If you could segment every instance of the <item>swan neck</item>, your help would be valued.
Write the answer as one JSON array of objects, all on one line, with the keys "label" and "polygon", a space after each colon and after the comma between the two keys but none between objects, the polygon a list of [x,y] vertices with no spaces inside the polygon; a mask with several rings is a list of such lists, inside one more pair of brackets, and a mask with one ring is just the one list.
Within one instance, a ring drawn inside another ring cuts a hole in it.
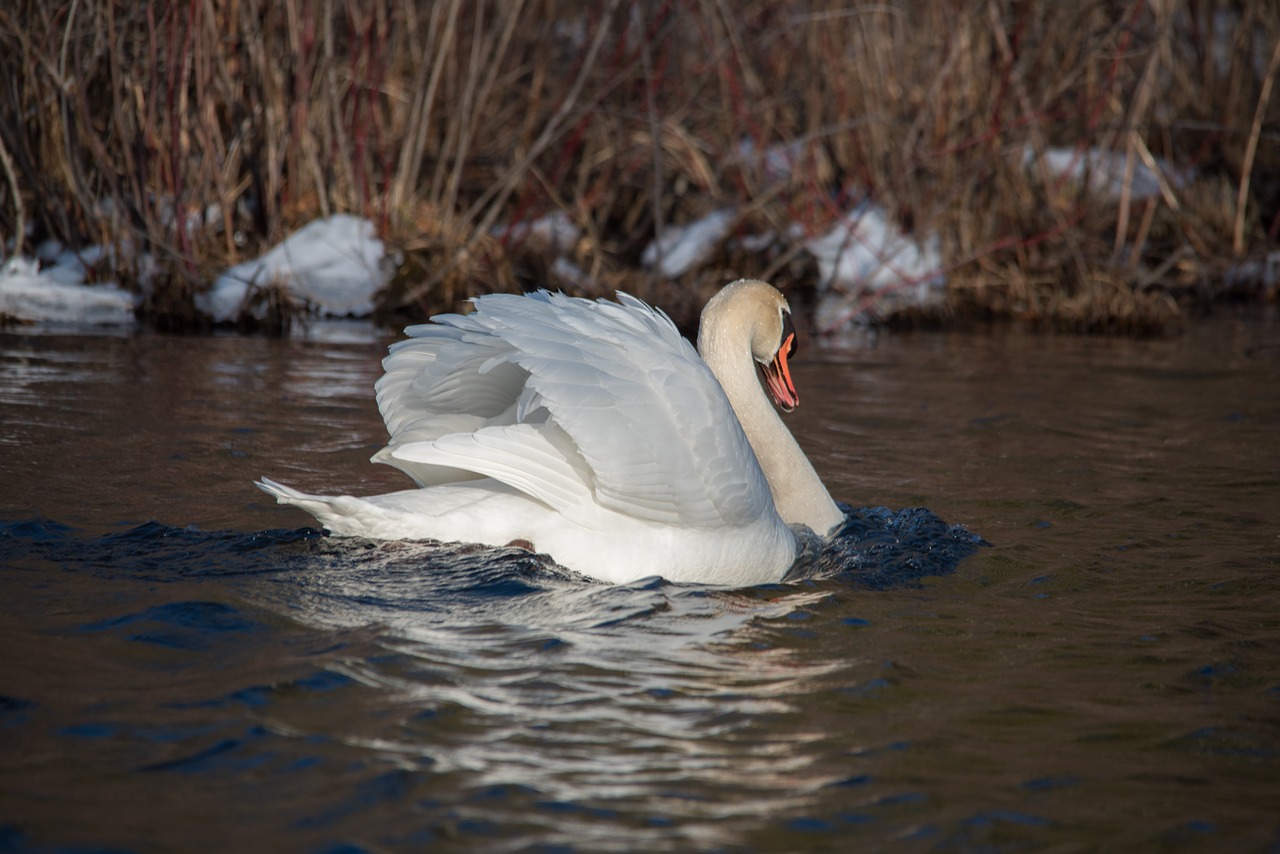
[{"label": "swan neck", "polygon": [[843,514],[835,504],[813,467],[767,397],[760,383],[751,350],[752,324],[740,314],[733,301],[707,306],[717,311],[704,311],[698,341],[699,353],[720,382],[766,477],[779,515],[787,524],[805,524],[819,534],[826,535],[843,519]]}]

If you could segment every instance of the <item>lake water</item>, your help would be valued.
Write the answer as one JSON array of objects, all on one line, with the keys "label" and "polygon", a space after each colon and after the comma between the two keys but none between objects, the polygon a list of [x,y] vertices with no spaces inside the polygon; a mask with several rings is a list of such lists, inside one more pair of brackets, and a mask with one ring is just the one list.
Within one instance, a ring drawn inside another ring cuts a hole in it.
[{"label": "lake water", "polygon": [[855,508],[842,552],[815,576],[760,588],[727,591],[649,581],[618,587],[587,583],[526,552],[328,539],[250,485],[261,474],[305,489],[370,493],[406,486],[400,473],[366,462],[385,437],[371,395],[389,335],[358,324],[318,325],[295,339],[0,332],[0,851],[445,851],[826,850],[988,852],[1035,850],[1280,851],[1280,317],[1257,308],[1195,321],[1177,337],[1145,341],[1036,336],[1012,332],[883,334],[807,355],[795,372],[803,403],[788,421],[836,497]]}]

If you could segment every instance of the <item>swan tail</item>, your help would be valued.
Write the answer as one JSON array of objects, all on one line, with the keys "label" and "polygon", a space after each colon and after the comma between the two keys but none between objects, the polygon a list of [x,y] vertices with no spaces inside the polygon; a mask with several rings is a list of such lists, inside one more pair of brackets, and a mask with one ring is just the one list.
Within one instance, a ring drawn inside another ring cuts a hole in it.
[{"label": "swan tail", "polygon": [[367,536],[366,526],[360,519],[367,514],[368,502],[350,495],[331,496],[308,494],[276,482],[263,476],[255,485],[276,499],[279,504],[295,506],[309,513],[329,531],[339,535]]},{"label": "swan tail", "polygon": [[255,486],[275,498],[278,503],[293,505],[309,509],[311,505],[325,505],[323,497],[310,495],[282,484],[264,476],[259,480],[254,482]]}]

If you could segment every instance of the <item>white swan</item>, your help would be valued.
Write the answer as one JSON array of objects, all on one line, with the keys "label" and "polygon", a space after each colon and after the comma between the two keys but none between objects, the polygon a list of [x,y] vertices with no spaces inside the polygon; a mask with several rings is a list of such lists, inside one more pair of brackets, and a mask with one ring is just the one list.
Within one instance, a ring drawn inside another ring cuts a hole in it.
[{"label": "white swan", "polygon": [[523,542],[584,575],[617,584],[656,574],[673,581],[742,585],[779,581],[797,556],[798,543],[789,522],[827,535],[844,517],[767,399],[755,373],[758,362],[774,399],[787,411],[799,403],[786,362],[796,345],[788,304],[779,292],[763,282],[744,280],[726,286],[703,308],[697,353],[663,313],[621,293],[618,303],[571,298],[543,291],[525,296],[495,294],[476,298],[472,315],[444,315],[405,331],[411,337],[392,346],[375,392],[391,439],[372,461],[391,464],[411,476],[420,488],[363,498],[306,494],[264,478],[257,484],[280,502],[304,508],[334,534],[387,539],[434,539],[500,546]]}]

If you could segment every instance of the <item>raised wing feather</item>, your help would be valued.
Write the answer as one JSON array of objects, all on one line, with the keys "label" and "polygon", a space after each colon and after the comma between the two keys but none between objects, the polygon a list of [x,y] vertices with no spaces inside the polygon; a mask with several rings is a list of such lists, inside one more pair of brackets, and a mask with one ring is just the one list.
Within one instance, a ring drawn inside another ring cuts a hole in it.
[{"label": "raised wing feather", "polygon": [[524,387],[527,372],[506,360],[511,348],[503,340],[481,335],[468,335],[462,330],[441,324],[425,324],[405,330],[413,337],[393,345],[383,364],[386,373],[375,385],[378,405],[393,439],[404,431],[422,427],[440,415],[465,414],[487,420],[498,416],[511,407]]},{"label": "raised wing feather", "polygon": [[474,432],[487,426],[516,423],[515,407],[526,387],[527,372],[507,359],[511,348],[507,343],[490,336],[469,335],[458,329],[443,324],[423,324],[406,330],[413,338],[392,345],[390,354],[382,361],[386,372],[375,385],[377,403],[391,437],[387,447],[375,454],[372,461],[392,465],[411,475],[420,487],[475,478],[468,470],[411,461],[397,456],[394,451],[403,444],[428,442],[450,434]]},{"label": "raised wing feather", "polygon": [[[412,338],[395,346],[384,363],[388,373],[377,383],[379,405],[392,437],[389,447],[374,458],[400,466],[423,482],[438,482],[477,473],[496,478],[543,500],[574,493],[562,483],[538,485],[530,479],[576,476],[597,505],[642,519],[685,526],[745,524],[773,508],[767,483],[718,381],[665,315],[632,298],[620,294],[620,303],[596,302],[541,292],[527,296],[491,295],[477,299],[475,314],[437,316],[434,323],[407,329]],[[532,462],[522,471],[521,453],[535,453],[530,441],[544,441],[547,435],[563,435],[572,445],[571,464],[546,468]],[[538,424],[550,419],[562,434],[502,433],[494,429],[517,423]],[[453,433],[476,433],[470,441],[460,443]]]},{"label": "raised wing feather", "polygon": [[431,442],[412,442],[400,446],[393,452],[396,458],[409,462],[464,469],[501,481],[520,490],[570,518],[592,500],[588,486],[590,474],[570,440],[552,423],[538,425],[522,424],[500,427],[488,427],[473,433],[447,435]]}]

